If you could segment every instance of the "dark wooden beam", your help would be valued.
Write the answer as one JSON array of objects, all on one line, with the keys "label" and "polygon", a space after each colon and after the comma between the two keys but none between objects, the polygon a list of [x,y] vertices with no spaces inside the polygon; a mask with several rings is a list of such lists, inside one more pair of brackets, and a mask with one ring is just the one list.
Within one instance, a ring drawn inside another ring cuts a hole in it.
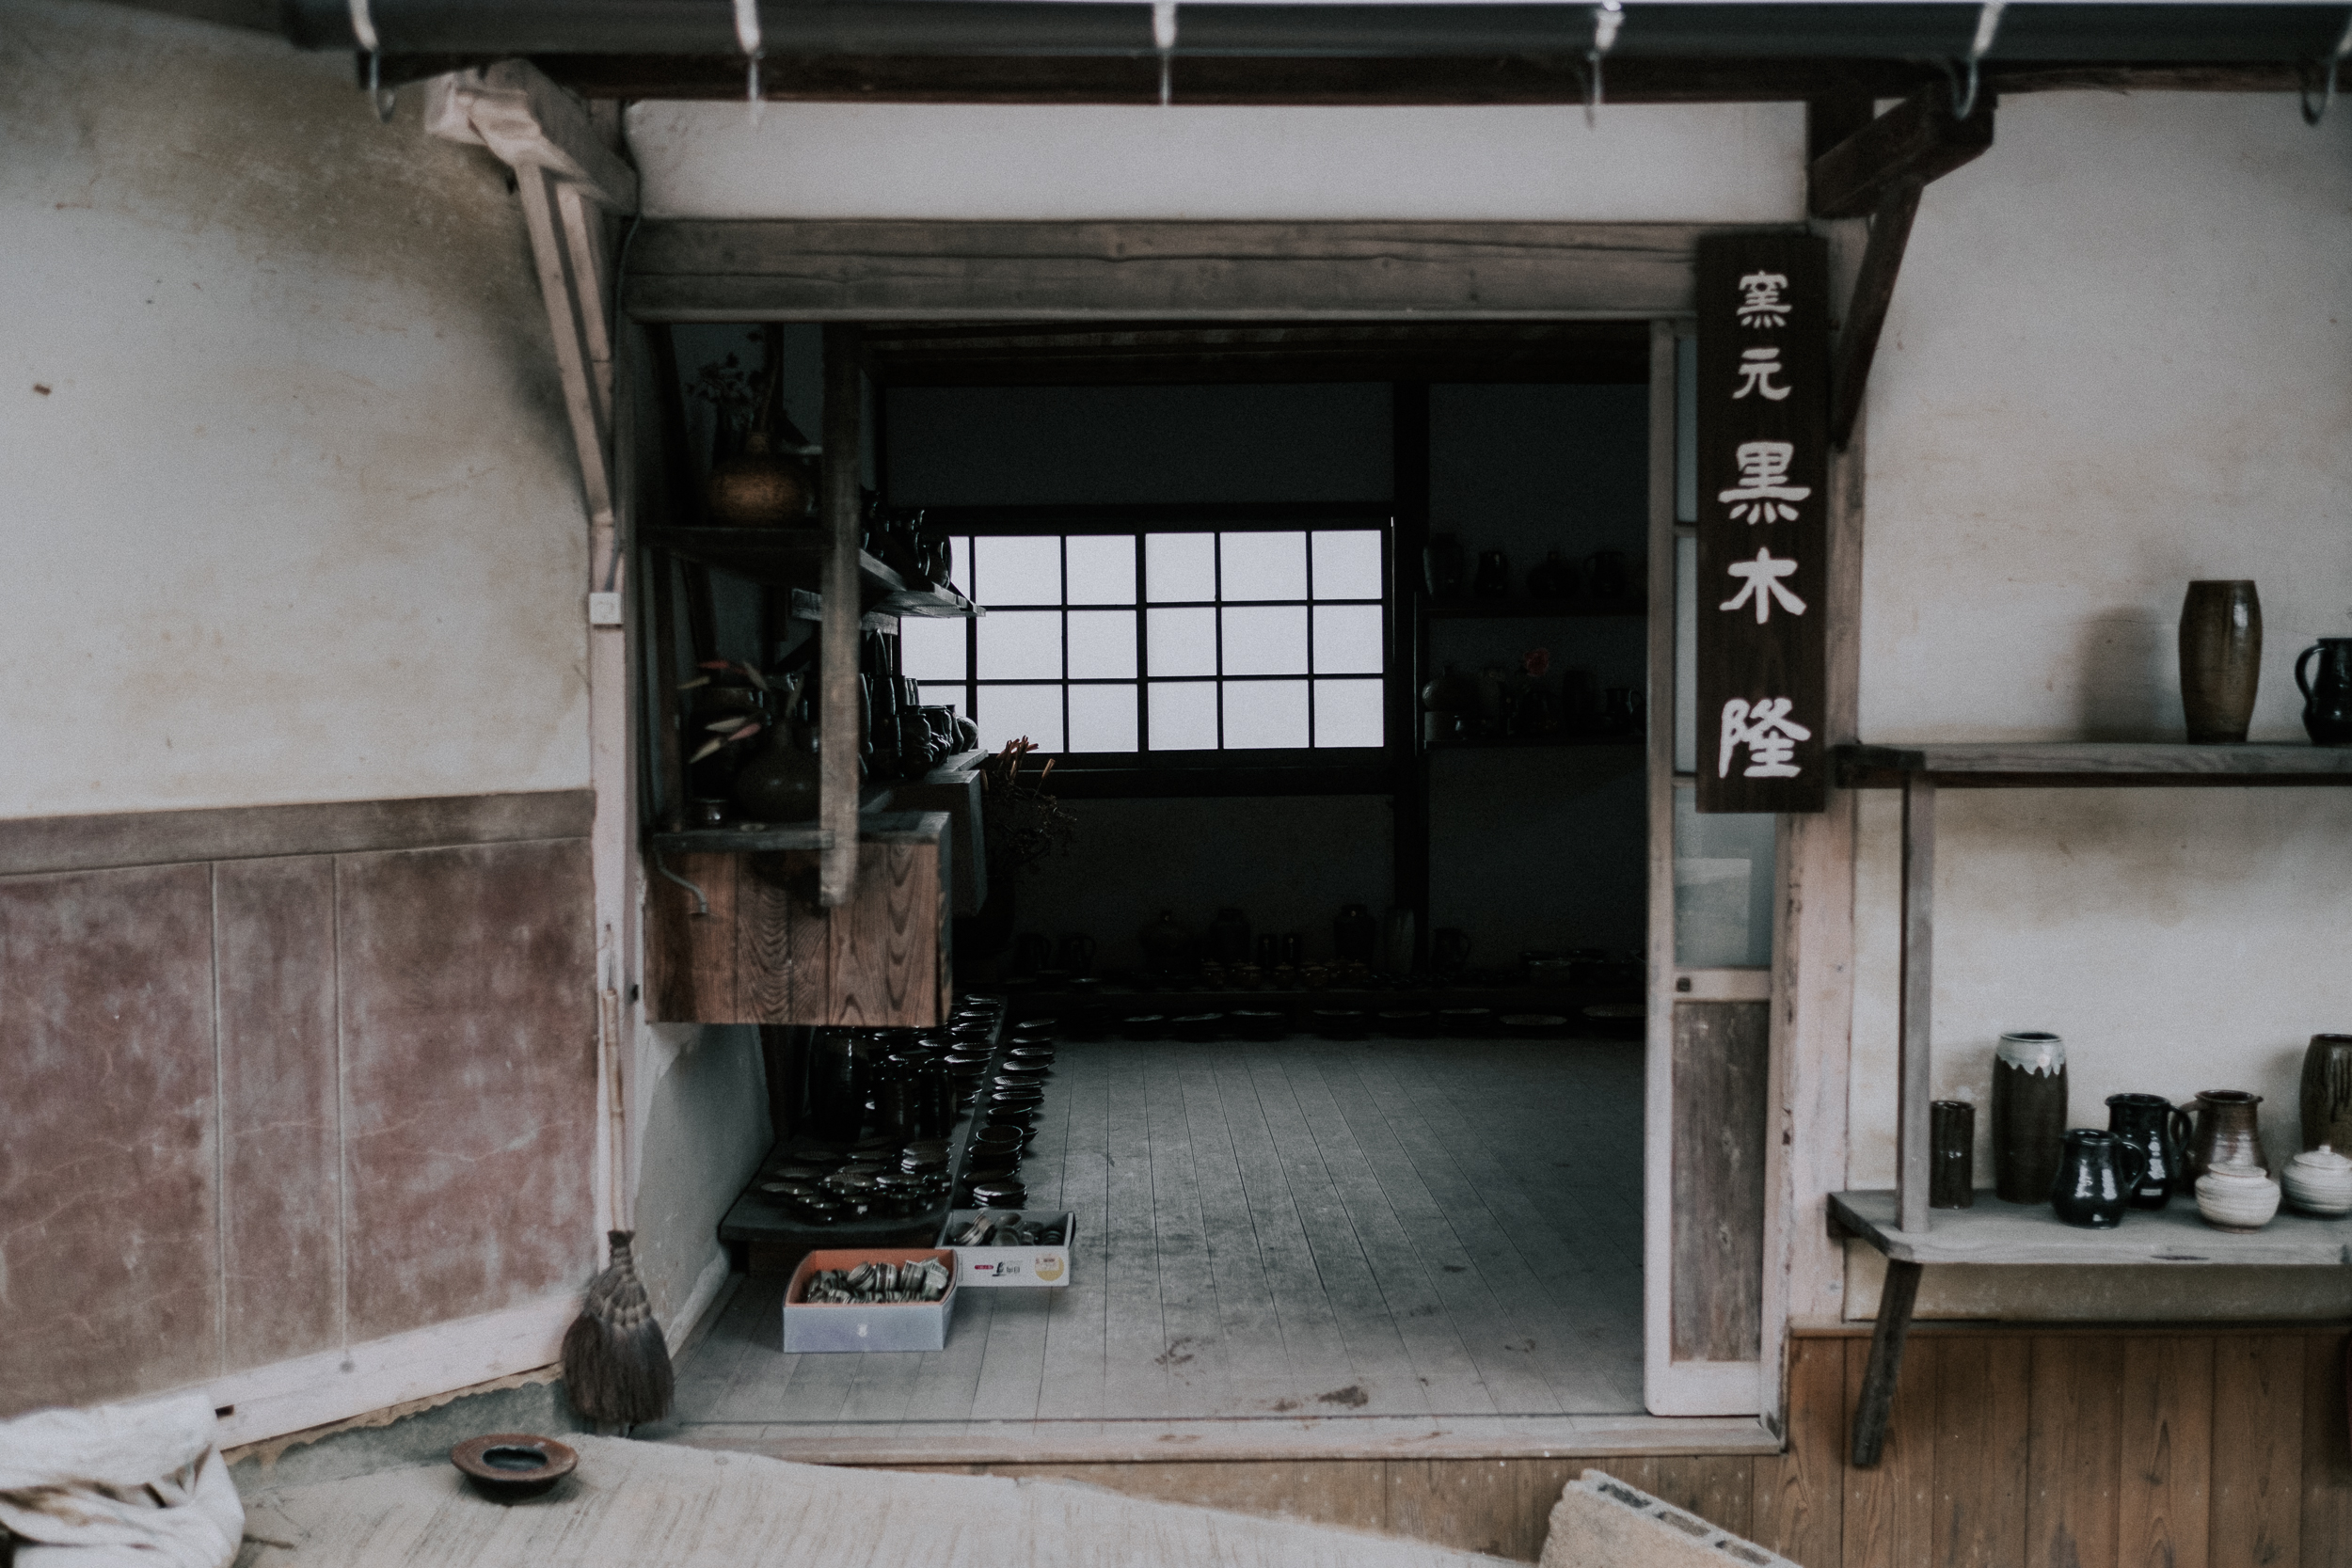
[{"label": "dark wooden beam", "polygon": [[1925,184],[1975,159],[1993,144],[1994,93],[1981,89],[1968,118],[1960,120],[1951,113],[1948,88],[1939,84],[1918,91],[1814,159],[1809,173],[1809,210],[1816,218],[1851,218],[1874,214],[1889,190],[1909,177]]},{"label": "dark wooden beam", "polygon": [[1806,100],[1807,166],[1857,134],[1876,117],[1876,101],[1867,91],[1851,89]]},{"label": "dark wooden beam", "polygon": [[1924,184],[1918,174],[1907,174],[1886,189],[1872,219],[1868,241],[1839,337],[1833,369],[1830,436],[1833,446],[1842,451],[1850,441]]}]

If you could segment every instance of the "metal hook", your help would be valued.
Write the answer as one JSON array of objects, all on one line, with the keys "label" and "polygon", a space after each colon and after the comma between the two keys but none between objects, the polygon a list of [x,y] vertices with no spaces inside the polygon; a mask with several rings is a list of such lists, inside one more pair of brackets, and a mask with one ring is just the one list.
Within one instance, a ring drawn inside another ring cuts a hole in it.
[{"label": "metal hook", "polygon": [[2314,63],[2324,73],[2322,95],[2316,107],[2312,103],[2308,67],[2303,73],[2304,79],[2298,87],[2301,112],[2306,124],[2314,128],[2320,125],[2335,94],[2340,67],[2347,54],[2352,54],[2352,14],[2348,14],[2345,31],[2340,38],[2331,55],[2324,61]]},{"label": "metal hook", "polygon": [[1586,77],[1585,119],[1588,128],[1597,128],[1597,112],[1602,99],[1602,61],[1612,48],[1624,20],[1622,0],[1602,0],[1591,12],[1594,27],[1592,43],[1586,54],[1588,71]]},{"label": "metal hook", "polygon": [[762,87],[762,63],[764,56],[764,40],[756,0],[733,0],[734,22],[739,48],[747,59],[747,105],[750,123],[755,127],[761,122],[764,112],[764,95]]},{"label": "metal hook", "polygon": [[696,900],[696,907],[692,913],[697,916],[707,916],[710,913],[707,900],[703,891],[694,883],[679,876],[668,868],[659,852],[653,856],[655,867],[662,877],[691,893]]},{"label": "metal hook", "polygon": [[371,103],[380,123],[388,123],[392,119],[396,103],[396,92],[386,92],[381,86],[381,42],[373,23],[369,0],[348,0],[348,10],[355,40],[368,57],[367,88]]},{"label": "metal hook", "polygon": [[1976,105],[1979,88],[1979,62],[1990,51],[1997,33],[2007,0],[1986,0],[1980,8],[1976,30],[1965,63],[1965,85],[1963,90],[1957,72],[1947,65],[1947,73],[1953,77],[1954,119],[1964,120],[1970,117]]},{"label": "metal hook", "polygon": [[1160,75],[1160,104],[1168,107],[1172,102],[1172,55],[1177,40],[1177,0],[1152,0],[1153,40],[1159,55]]}]

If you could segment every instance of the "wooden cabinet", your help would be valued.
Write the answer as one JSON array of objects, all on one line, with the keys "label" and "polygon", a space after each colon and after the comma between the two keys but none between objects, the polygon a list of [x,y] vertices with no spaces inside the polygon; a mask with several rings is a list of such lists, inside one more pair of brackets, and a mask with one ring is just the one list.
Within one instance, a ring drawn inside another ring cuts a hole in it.
[{"label": "wooden cabinet", "polygon": [[817,901],[819,835],[811,830],[654,834],[646,940],[648,1019],[661,1022],[930,1027],[949,1014],[954,855],[950,816],[941,812],[867,812],[861,820],[852,896],[831,910]]}]

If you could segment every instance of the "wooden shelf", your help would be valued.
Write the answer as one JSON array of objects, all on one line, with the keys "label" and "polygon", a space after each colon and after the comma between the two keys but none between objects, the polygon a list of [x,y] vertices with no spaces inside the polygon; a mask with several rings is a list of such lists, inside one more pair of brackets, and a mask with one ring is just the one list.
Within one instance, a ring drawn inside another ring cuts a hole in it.
[{"label": "wooden shelf", "polygon": [[1952,788],[2352,785],[2352,748],[2324,748],[2302,744],[2203,745],[2148,742],[2058,742],[2054,743],[1979,743],[1907,746],[1849,744],[1832,750],[1840,781],[1846,787],[1899,787],[1906,778],[1926,777]]},{"label": "wooden shelf", "polygon": [[1647,621],[1647,610],[1638,599],[1619,604],[1595,604],[1578,600],[1480,600],[1424,603],[1423,614],[1431,620],[1524,619],[1601,619]]},{"label": "wooden shelf", "polygon": [[2177,1195],[2163,1211],[2131,1211],[2116,1229],[2094,1230],[2063,1223],[2048,1205],[2018,1205],[1980,1192],[1969,1210],[1932,1210],[1932,1230],[1907,1233],[1897,1227],[1897,1197],[1891,1189],[1835,1193],[1828,1196],[1834,1224],[1896,1261],[1909,1264],[2340,1266],[2352,1262],[2352,1218],[2322,1219],[2285,1211],[2260,1231],[2240,1235],[2217,1230],[2201,1219],[2192,1197]]},{"label": "wooden shelf", "polygon": [[[821,569],[826,537],[819,528],[811,526],[761,529],[696,528],[644,531],[638,542],[687,561],[732,572],[771,587],[806,587]],[[866,610],[880,614],[933,618],[970,618],[986,612],[952,587],[914,585],[881,560],[860,550],[859,568]]]}]

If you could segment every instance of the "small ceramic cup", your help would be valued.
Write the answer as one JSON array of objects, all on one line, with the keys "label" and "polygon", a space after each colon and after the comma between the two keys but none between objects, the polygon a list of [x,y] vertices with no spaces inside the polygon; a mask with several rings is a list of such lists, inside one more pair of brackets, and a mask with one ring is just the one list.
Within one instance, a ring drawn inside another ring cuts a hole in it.
[{"label": "small ceramic cup", "polygon": [[2208,1224],[2223,1231],[2242,1233],[2259,1230],[2276,1215],[2280,1202],[2280,1189],[2259,1165],[2225,1164],[2213,1165],[2195,1184],[2199,1212]]},{"label": "small ceramic cup", "polygon": [[2281,1173],[2286,1198],[2295,1208],[2316,1215],[2338,1216],[2352,1212],[2352,1160],[2335,1152],[2329,1145],[2323,1143],[2315,1149],[2296,1156],[2288,1162]]}]

